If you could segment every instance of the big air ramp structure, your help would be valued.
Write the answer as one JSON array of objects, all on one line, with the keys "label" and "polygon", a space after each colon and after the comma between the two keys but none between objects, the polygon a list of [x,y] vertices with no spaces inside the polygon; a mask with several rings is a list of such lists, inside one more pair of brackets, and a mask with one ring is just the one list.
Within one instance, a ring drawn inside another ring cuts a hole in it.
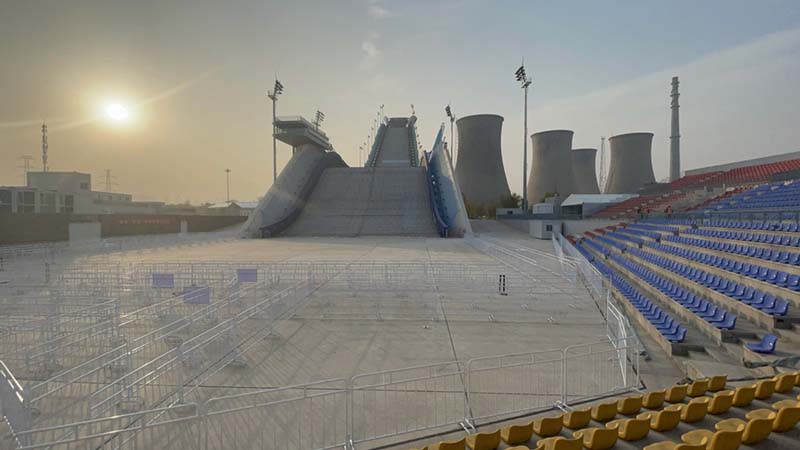
[{"label": "big air ramp structure", "polygon": [[608,194],[635,193],[645,185],[655,183],[652,161],[652,147],[653,133],[645,132],[638,132],[613,136],[609,138],[610,148],[610,166],[605,191]]},{"label": "big air ramp structure", "polygon": [[458,136],[458,152],[455,173],[465,200],[471,206],[487,206],[491,205],[500,206],[501,202],[511,196],[502,159],[501,146],[501,136],[503,120],[502,116],[491,114],[480,114],[460,118],[456,121]]},{"label": "big air ramp structure", "polygon": [[[297,143],[302,143],[282,172],[275,184],[267,193],[244,227],[243,237],[304,236],[419,236],[434,237],[438,235],[426,178],[426,169],[418,166],[416,148],[411,149],[411,133],[415,134],[414,121],[407,118],[393,118],[384,122],[376,138],[368,167],[351,169],[336,153],[331,151],[327,138],[309,142],[308,133],[321,133],[318,128],[303,119],[295,128],[304,130],[301,134],[294,128],[290,137],[286,135],[287,124],[277,121],[277,138],[297,148]],[[292,138],[297,134],[303,135],[306,139]]]},{"label": "big air ramp structure", "polygon": [[597,149],[591,148],[572,149],[571,156],[573,175],[574,194],[600,194],[596,172],[596,159]]},{"label": "big air ramp structure", "polygon": [[573,192],[572,145],[573,131],[567,130],[548,130],[531,135],[532,145],[531,171],[528,182],[528,199],[531,204],[541,202],[549,194],[557,193],[560,197],[565,198]]}]

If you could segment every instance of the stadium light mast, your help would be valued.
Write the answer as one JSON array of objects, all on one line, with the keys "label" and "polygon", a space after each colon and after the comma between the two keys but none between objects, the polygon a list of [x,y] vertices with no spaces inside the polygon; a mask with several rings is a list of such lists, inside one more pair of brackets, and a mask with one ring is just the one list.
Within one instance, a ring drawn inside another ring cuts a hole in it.
[{"label": "stadium light mast", "polygon": [[270,98],[272,102],[272,117],[273,131],[272,135],[273,139],[273,185],[276,181],[277,175],[277,160],[276,137],[276,106],[278,95],[282,94],[284,88],[281,82],[276,77],[273,90],[268,92],[268,98]]},{"label": "stadium light mast", "polygon": [[445,109],[447,115],[450,120],[451,128],[451,138],[449,148],[449,157],[452,163],[453,156],[455,151],[454,138],[454,126],[455,116],[452,112],[450,104],[448,104]]},{"label": "stadium light mast", "polygon": [[321,124],[324,120],[325,116],[325,114],[318,109],[317,110],[315,116],[315,121],[314,123],[316,128],[319,129]]},{"label": "stadium light mast", "polygon": [[519,82],[524,91],[524,120],[523,171],[523,184],[522,207],[524,212],[528,213],[527,184],[527,152],[528,130],[527,122],[528,110],[528,93],[529,87],[532,83],[532,79],[526,75],[524,63],[519,67],[515,73],[516,80]]}]

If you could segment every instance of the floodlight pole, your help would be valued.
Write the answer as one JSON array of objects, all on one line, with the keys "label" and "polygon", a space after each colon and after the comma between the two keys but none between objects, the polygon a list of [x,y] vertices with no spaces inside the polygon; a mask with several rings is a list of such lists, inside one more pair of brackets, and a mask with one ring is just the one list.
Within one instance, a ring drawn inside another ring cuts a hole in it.
[{"label": "floodlight pole", "polygon": [[230,175],[231,169],[227,168],[225,169],[226,175],[226,200],[229,204],[230,202]]},{"label": "floodlight pole", "polygon": [[523,161],[523,189],[522,204],[523,212],[527,214],[528,210],[527,187],[527,153],[528,131],[528,90],[532,80],[529,78],[524,80],[523,84],[524,92],[524,141],[523,150],[524,154]]},{"label": "floodlight pole", "polygon": [[273,131],[272,135],[273,145],[273,184],[275,184],[277,176],[277,160],[276,137],[276,112],[277,94],[272,91],[268,91],[268,96],[272,101],[272,119]]}]

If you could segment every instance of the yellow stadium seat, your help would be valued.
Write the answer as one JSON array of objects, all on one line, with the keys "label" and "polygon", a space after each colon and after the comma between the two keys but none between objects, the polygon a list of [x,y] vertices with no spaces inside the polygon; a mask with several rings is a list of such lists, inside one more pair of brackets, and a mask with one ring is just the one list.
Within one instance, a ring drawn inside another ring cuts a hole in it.
[{"label": "yellow stadium seat", "polygon": [[466,443],[469,448],[473,450],[495,450],[499,446],[501,439],[501,433],[499,429],[490,433],[479,433],[466,436]]},{"label": "yellow stadium seat", "polygon": [[715,393],[708,405],[708,413],[713,415],[717,415],[722,414],[726,412],[731,408],[733,401],[734,395],[734,391],[726,390]]},{"label": "yellow stadium seat", "polygon": [[708,409],[709,397],[698,397],[685,404],[682,405],[681,416],[681,421],[688,423],[698,422],[704,418]]},{"label": "yellow stadium seat", "polygon": [[619,438],[626,441],[634,441],[642,439],[647,436],[650,430],[650,418],[644,418],[640,419],[618,419],[607,423],[605,428],[617,430]]},{"label": "yellow stadium seat", "polygon": [[693,445],[695,444],[677,443],[670,441],[663,441],[646,446],[643,450],[706,450],[706,443],[704,442],[701,444]]},{"label": "yellow stadium seat", "polygon": [[666,390],[665,401],[672,403],[678,403],[683,401],[687,394],[688,389],[688,385],[675,385]]},{"label": "yellow stadium seat", "polygon": [[501,428],[501,437],[503,441],[510,445],[522,444],[528,442],[532,437],[533,433],[532,424],[531,423],[524,425],[512,425]]},{"label": "yellow stadium seat", "polygon": [[754,399],[756,390],[755,385],[751,385],[747,386],[741,386],[736,388],[733,401],[733,406],[740,407],[748,406]]},{"label": "yellow stadium seat", "polygon": [[727,375],[718,375],[710,378],[709,380],[708,391],[715,392],[725,389],[727,382]]},{"label": "yellow stadium seat", "polygon": [[563,415],[563,426],[570,429],[579,429],[585,427],[590,422],[591,418],[591,408],[584,408],[586,409],[574,410],[568,412]]},{"label": "yellow stadium seat", "polygon": [[800,419],[800,407],[785,407],[778,410],[776,415],[774,412],[767,409],[759,409],[751,411],[746,414],[746,418],[749,420],[769,418],[771,414],[775,414],[772,424],[772,431],[779,432],[785,432],[791,430],[797,424]]},{"label": "yellow stadium seat", "polygon": [[582,439],[583,445],[586,448],[590,450],[608,450],[616,444],[618,437],[617,430],[613,430],[602,428],[592,427],[573,432],[573,437],[577,439]]},{"label": "yellow stadium seat", "polygon": [[786,400],[782,400],[774,403],[772,404],[772,408],[776,410],[779,410],[783,408],[788,407],[800,406],[798,400],[787,399]]},{"label": "yellow stadium seat", "polygon": [[465,439],[463,438],[456,441],[444,441],[436,443],[430,446],[430,450],[465,450]]},{"label": "yellow stadium seat", "polygon": [[740,425],[744,425],[744,432],[742,436],[742,443],[748,445],[755,444],[768,438],[772,430],[772,425],[776,414],[773,413],[762,419],[753,419],[746,422],[738,418],[734,418],[723,420],[715,424],[716,430],[736,430]]},{"label": "yellow stadium seat", "polygon": [[796,386],[800,386],[800,371],[796,371],[795,374],[797,378],[796,381]]},{"label": "yellow stadium seat", "polygon": [[531,422],[533,432],[542,437],[551,437],[559,434],[563,425],[563,414],[556,417],[546,417],[538,419]]},{"label": "yellow stadium seat", "polygon": [[665,399],[665,392],[667,391],[663,390],[658,390],[649,392],[644,395],[643,402],[643,407],[650,409],[656,409],[661,408]]},{"label": "yellow stadium seat", "polygon": [[536,450],[582,450],[582,441],[579,439],[571,439],[560,436],[538,440]]},{"label": "yellow stadium seat", "polygon": [[621,399],[617,402],[617,412],[621,414],[628,415],[632,415],[637,413],[641,410],[643,402],[643,396],[639,395],[640,396],[634,396],[628,397]]},{"label": "yellow stadium seat", "polygon": [[742,442],[742,436],[745,428],[745,424],[739,424],[733,429],[720,430],[715,432],[704,429],[693,430],[686,433],[681,436],[683,442],[694,445],[699,445],[706,441],[706,450],[737,450],[740,446]]},{"label": "yellow stadium seat", "polygon": [[645,412],[636,417],[639,419],[650,419],[650,427],[652,430],[662,432],[672,430],[679,424],[682,407],[681,405],[669,405],[661,411],[651,411]]},{"label": "yellow stadium seat", "polygon": [[794,388],[797,378],[796,374],[792,373],[785,373],[777,375],[772,379],[775,381],[774,391],[780,393],[785,393],[790,391]]},{"label": "yellow stadium seat", "polygon": [[508,450],[530,450],[530,448],[526,446],[522,445],[519,446],[509,447],[505,449]]},{"label": "yellow stadium seat", "polygon": [[614,402],[602,403],[596,405],[591,408],[591,415],[592,419],[600,422],[604,422],[608,421],[612,419],[616,416],[617,412],[617,401],[612,401]]},{"label": "yellow stadium seat", "polygon": [[771,379],[767,379],[759,381],[755,385],[755,398],[761,400],[768,398],[774,394],[775,381]]},{"label": "yellow stadium seat", "polygon": [[708,389],[709,381],[708,379],[700,379],[702,380],[697,380],[692,383],[688,386],[687,393],[690,397],[698,397],[704,395]]}]

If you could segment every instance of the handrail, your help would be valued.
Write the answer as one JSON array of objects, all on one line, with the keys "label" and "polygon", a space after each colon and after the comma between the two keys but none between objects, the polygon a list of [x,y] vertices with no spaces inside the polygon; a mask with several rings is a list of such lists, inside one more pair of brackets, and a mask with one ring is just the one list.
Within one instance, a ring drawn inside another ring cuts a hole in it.
[{"label": "handrail", "polygon": [[436,223],[438,234],[443,238],[448,237],[449,227],[440,213],[439,208],[439,202],[437,197],[435,194],[435,188],[434,183],[435,173],[431,169],[432,167],[430,163],[430,152],[426,152],[424,153],[426,160],[426,182],[432,209]]}]

